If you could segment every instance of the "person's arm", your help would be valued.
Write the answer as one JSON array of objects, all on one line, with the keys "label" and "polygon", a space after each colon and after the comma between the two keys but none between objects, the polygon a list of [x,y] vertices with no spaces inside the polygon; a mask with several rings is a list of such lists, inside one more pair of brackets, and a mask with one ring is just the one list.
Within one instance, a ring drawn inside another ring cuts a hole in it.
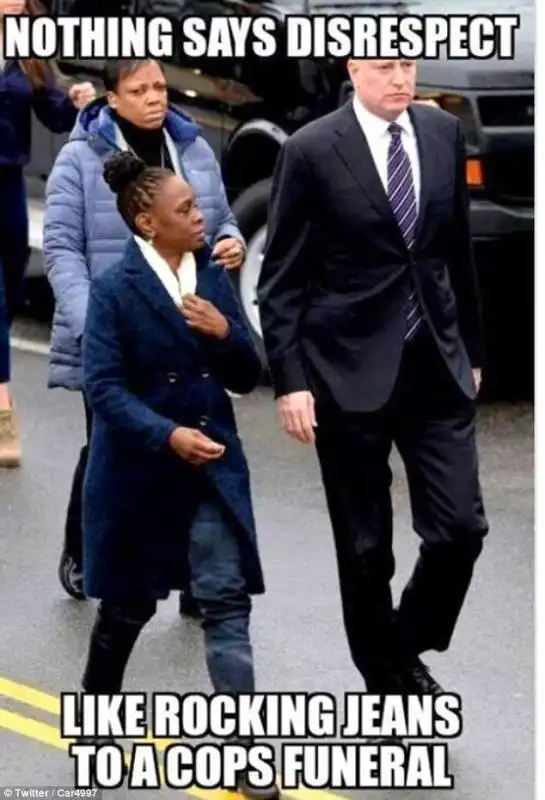
[{"label": "person's arm", "polygon": [[50,77],[46,85],[33,91],[32,98],[32,106],[37,117],[44,126],[53,133],[66,133],[71,131],[75,124],[79,111],[74,105],[68,94],[55,84],[53,77]]},{"label": "person's arm", "polygon": [[295,142],[291,139],[282,146],[274,172],[271,201],[269,210],[267,243],[258,286],[258,295],[262,330],[272,380],[276,397],[309,390],[299,338],[299,326],[305,303],[306,292],[313,261],[313,248],[312,239],[313,225],[309,210],[313,207],[312,190],[307,162]]},{"label": "person's arm", "polygon": [[212,371],[216,377],[226,389],[237,394],[248,394],[258,385],[262,372],[261,361],[241,314],[239,304],[235,294],[231,280],[224,271],[218,269],[221,295],[221,305],[218,309],[226,319],[229,325],[229,330],[227,336],[221,340],[205,337],[206,353],[210,361]]},{"label": "person's arm", "polygon": [[76,340],[80,340],[84,329],[90,281],[85,252],[85,215],[83,183],[78,155],[70,143],[61,150],[46,185],[46,200],[44,222],[43,253],[46,276],[52,288],[56,303],[67,320],[73,336]]},{"label": "person's arm", "polygon": [[96,280],[92,285],[89,297],[89,304],[83,339],[83,381],[85,395],[94,413],[105,421],[113,429],[127,435],[144,448],[156,451],[169,447],[170,436],[179,425],[155,412],[127,389],[123,352],[119,330],[119,309],[114,293],[102,280]]},{"label": "person's arm", "polygon": [[473,368],[482,368],[484,355],[484,342],[482,312],[475,260],[472,244],[470,224],[470,199],[466,176],[466,164],[467,154],[464,138],[458,122],[456,138],[456,177],[452,255],[449,263],[452,286],[456,297],[460,332]]}]

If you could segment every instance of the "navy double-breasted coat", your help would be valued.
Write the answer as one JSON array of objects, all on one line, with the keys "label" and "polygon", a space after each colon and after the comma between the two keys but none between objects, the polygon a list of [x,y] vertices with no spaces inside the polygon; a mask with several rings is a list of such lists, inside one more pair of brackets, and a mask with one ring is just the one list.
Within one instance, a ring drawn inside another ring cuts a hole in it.
[{"label": "navy double-breasted coat", "polygon": [[[197,295],[212,302],[230,321],[230,334],[221,342],[192,330],[135,243],[131,238],[121,260],[92,283],[82,349],[85,394],[95,415],[83,495],[84,565],[84,590],[89,597],[116,600],[132,597],[166,598],[170,590],[184,588],[188,530],[205,480],[216,489],[238,534],[248,593],[264,593],[264,581],[256,534],[248,466],[238,433],[233,407],[226,389],[239,394],[249,393],[259,382],[261,362],[240,315],[239,306],[227,273],[211,260],[208,246],[197,253]],[[198,428],[227,448],[223,457],[202,467],[192,466],[175,454],[168,445],[169,434],[178,426]]]}]

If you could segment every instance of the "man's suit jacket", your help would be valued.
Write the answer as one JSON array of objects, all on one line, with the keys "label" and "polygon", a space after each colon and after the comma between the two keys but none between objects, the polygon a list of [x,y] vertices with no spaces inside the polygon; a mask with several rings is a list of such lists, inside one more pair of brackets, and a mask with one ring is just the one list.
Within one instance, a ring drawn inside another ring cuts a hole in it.
[{"label": "man's suit jacket", "polygon": [[470,366],[482,366],[482,323],[469,225],[469,200],[465,174],[467,151],[457,118],[437,108],[416,104],[408,109],[418,142],[421,174],[421,188],[416,241],[411,252],[407,249],[351,102],[339,109],[303,127],[286,142],[278,159],[273,182],[267,245],[258,290],[262,327],[275,396],[310,388],[320,401],[351,411],[371,411],[380,408],[388,399],[394,387],[403,350],[406,321],[404,307],[410,291],[412,274],[424,314],[442,355],[459,386],[470,398],[476,395]]}]

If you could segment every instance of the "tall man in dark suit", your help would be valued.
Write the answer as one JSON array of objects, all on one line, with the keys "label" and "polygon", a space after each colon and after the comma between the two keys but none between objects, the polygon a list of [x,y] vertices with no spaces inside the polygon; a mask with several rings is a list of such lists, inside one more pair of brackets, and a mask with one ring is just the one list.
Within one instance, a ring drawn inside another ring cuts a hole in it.
[{"label": "tall man in dark suit", "polygon": [[[281,421],[287,432],[298,440],[316,444],[335,541],[345,626],[353,660],[372,693],[437,693],[443,691],[419,657],[426,650],[447,650],[488,528],[481,497],[475,431],[475,414],[483,361],[480,304],[470,239],[465,146],[458,119],[438,108],[413,104],[416,76],[414,61],[357,60],[347,63],[355,94],[353,101],[298,131],[284,145],[275,172],[266,252],[258,290],[264,338]],[[389,585],[394,573],[389,457],[394,443],[406,466],[415,531],[421,539],[419,560],[395,610]]]}]

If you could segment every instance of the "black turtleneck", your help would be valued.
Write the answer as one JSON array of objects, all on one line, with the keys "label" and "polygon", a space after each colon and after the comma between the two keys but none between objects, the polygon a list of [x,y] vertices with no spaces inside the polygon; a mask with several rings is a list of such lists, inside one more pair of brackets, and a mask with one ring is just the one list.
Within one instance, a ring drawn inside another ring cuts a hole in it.
[{"label": "black turtleneck", "polygon": [[128,145],[135,154],[145,162],[147,166],[154,167],[159,167],[162,163],[166,168],[173,169],[172,163],[162,128],[149,130],[140,128],[119,115],[112,109],[113,117]]}]

